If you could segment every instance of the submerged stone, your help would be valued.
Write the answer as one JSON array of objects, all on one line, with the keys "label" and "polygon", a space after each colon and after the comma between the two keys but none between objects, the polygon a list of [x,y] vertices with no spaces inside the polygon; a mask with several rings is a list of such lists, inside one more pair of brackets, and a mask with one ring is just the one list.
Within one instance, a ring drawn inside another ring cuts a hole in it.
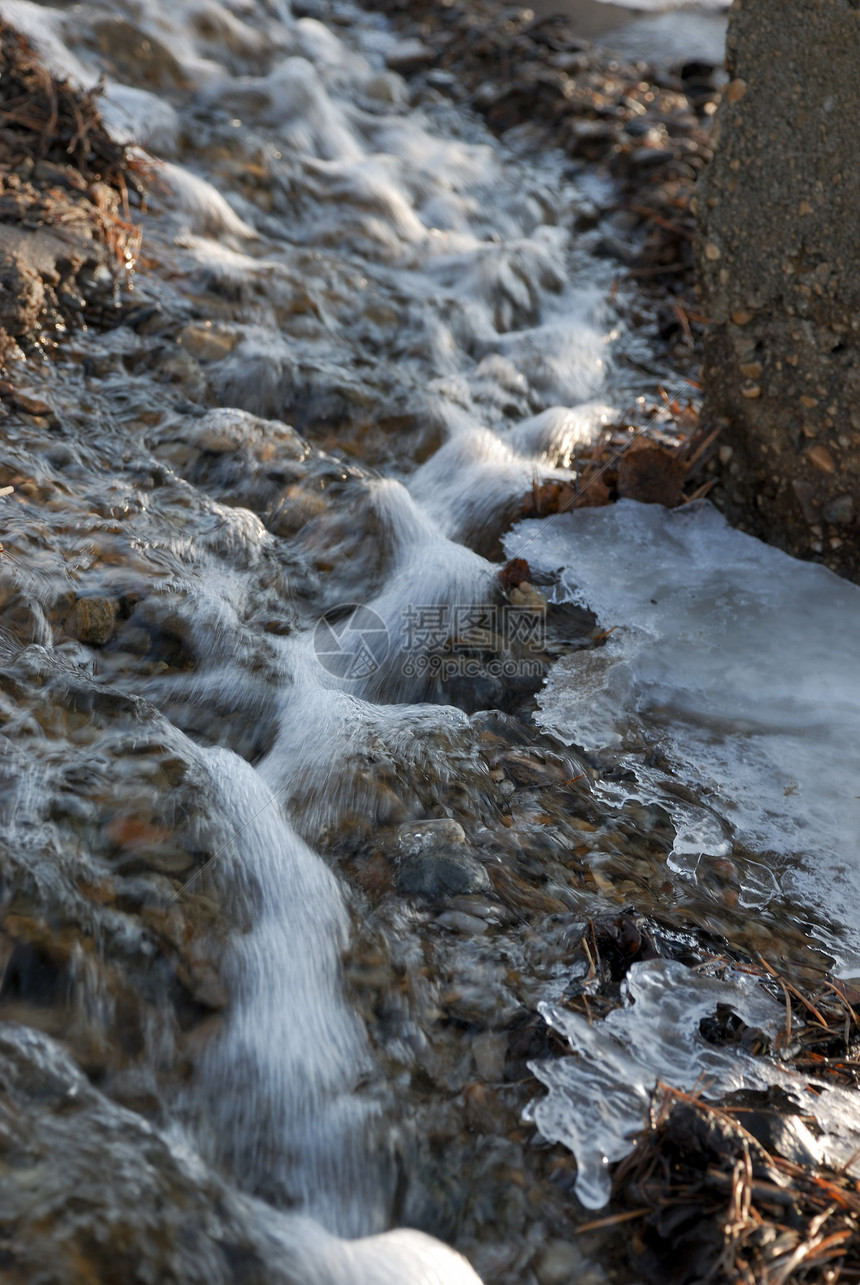
[{"label": "submerged stone", "polygon": [[426,896],[433,899],[450,895],[483,892],[489,891],[491,885],[488,874],[482,864],[464,848],[450,846],[415,852],[400,861],[394,875],[394,884],[400,892]]},{"label": "submerged stone", "polygon": [[117,609],[117,604],[115,599],[99,597],[80,598],[75,604],[73,611],[72,629],[76,637],[85,645],[101,646],[108,642],[114,631]]}]

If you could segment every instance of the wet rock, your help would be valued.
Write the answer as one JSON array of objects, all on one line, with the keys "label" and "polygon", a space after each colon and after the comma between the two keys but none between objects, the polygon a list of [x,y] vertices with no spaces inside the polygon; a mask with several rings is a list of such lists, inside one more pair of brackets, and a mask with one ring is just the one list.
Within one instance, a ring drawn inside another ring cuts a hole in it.
[{"label": "wet rock", "polygon": [[399,75],[393,72],[381,72],[363,85],[364,92],[368,97],[381,103],[388,103],[402,107],[408,102],[408,95],[405,83]]},{"label": "wet rock", "polygon": [[661,166],[674,159],[674,153],[671,149],[648,146],[634,149],[631,153],[630,160],[631,164],[640,168],[647,168]]},{"label": "wet rock", "polygon": [[836,497],[825,505],[821,511],[821,516],[824,521],[837,525],[847,525],[853,522],[855,515],[855,506],[853,497],[847,493]]},{"label": "wet rock", "polygon": [[164,381],[189,401],[201,403],[205,401],[208,389],[207,377],[202,370],[199,362],[185,347],[164,353],[160,351],[157,358],[157,365]]},{"label": "wet rock", "polygon": [[19,254],[21,238],[3,228],[0,234],[0,287],[6,302],[0,320],[6,333],[13,338],[18,338],[35,329],[41,315],[45,300],[45,287],[40,275],[31,264],[21,261]]},{"label": "wet rock", "polygon": [[508,1035],[502,1032],[485,1031],[476,1036],[473,1043],[473,1054],[477,1073],[484,1082],[495,1082],[503,1080],[509,1043]]},{"label": "wet rock", "polygon": [[167,47],[150,31],[144,30],[123,18],[106,18],[93,26],[101,53],[110,66],[117,80],[123,83],[151,89],[174,89],[185,83],[185,77],[180,64]]},{"label": "wet rock", "polygon": [[395,841],[397,850],[404,859],[438,847],[442,845],[464,845],[466,840],[465,831],[457,821],[449,818],[409,823],[400,827],[397,832]]},{"label": "wet rock", "polygon": [[310,448],[292,427],[278,420],[266,420],[239,409],[219,407],[200,417],[183,417],[180,429],[184,436],[202,451],[218,454],[240,451],[254,455],[262,464],[276,452],[279,460],[304,460],[310,452]]},{"label": "wet rock", "polygon": [[531,583],[523,582],[511,589],[508,594],[508,599],[512,605],[538,616],[542,616],[546,612],[548,605],[546,596]]},{"label": "wet rock", "polygon": [[582,1252],[575,1243],[556,1239],[552,1241],[543,1249],[535,1266],[535,1272],[539,1285],[569,1285],[572,1280],[582,1281],[582,1269],[586,1262]]},{"label": "wet rock", "polygon": [[[146,702],[90,680],[84,670],[61,665],[43,648],[30,648],[5,667],[4,697],[7,733],[26,719],[32,730],[27,743],[7,750],[4,803],[16,817],[14,848],[4,865],[6,900],[0,955],[10,946],[2,998],[3,1014],[61,1036],[82,1064],[104,1076],[147,1056],[147,1030],[158,1040],[163,1075],[170,1078],[170,1046],[176,1030],[188,1028],[220,1001],[209,934],[218,935],[219,908],[189,890],[167,916],[152,913],[172,897],[177,879],[215,844],[201,786],[205,781],[190,745]],[[21,768],[22,754],[40,761],[39,791]]]},{"label": "wet rock", "polygon": [[[311,523],[310,535],[322,558],[331,556],[324,546],[329,526],[318,520],[340,500],[331,520],[333,545],[346,538],[359,545],[364,518],[352,524],[344,502],[344,490],[353,489],[366,493],[367,484],[361,472],[314,448],[289,424],[279,419],[266,419],[237,408],[219,407],[199,416],[184,416],[167,424],[155,448],[160,457],[168,459],[175,468],[178,459],[187,478],[230,506],[246,508],[259,515],[273,533],[289,538]],[[368,556],[368,551],[354,554],[355,559]]]},{"label": "wet rock", "polygon": [[227,990],[218,973],[210,961],[204,960],[187,961],[177,969],[177,977],[186,988],[195,1003],[205,1008],[220,1010],[227,1006],[229,998]]},{"label": "wet rock", "polygon": [[218,361],[231,353],[238,341],[238,335],[235,330],[206,321],[187,325],[179,334],[178,341],[194,358],[204,363]]},{"label": "wet rock", "polygon": [[51,639],[51,630],[45,610],[40,603],[32,601],[29,595],[24,595],[17,591],[13,583],[7,582],[0,584],[0,619],[9,636],[24,646],[33,643],[49,646]]},{"label": "wet rock", "polygon": [[[68,317],[70,300],[76,301],[72,312],[79,312],[85,296],[78,293],[84,281],[84,268],[102,263],[103,248],[95,241],[89,209],[81,204],[79,194],[42,200],[38,188],[29,185],[15,206],[19,217],[33,223],[32,228],[0,225],[0,325],[5,336],[29,352],[44,333],[54,334],[62,317]],[[43,218],[65,222],[65,235],[62,239],[47,228],[35,226]],[[92,296],[98,293],[95,283],[89,282],[85,293]]]},{"label": "wet rock", "polygon": [[461,911],[447,911],[437,917],[437,924],[452,931],[472,937],[482,935],[488,931],[488,925],[485,920]]},{"label": "wet rock", "polygon": [[177,877],[187,874],[194,866],[194,856],[179,846],[166,844],[166,845],[135,849],[129,858],[121,863],[123,870],[129,870],[140,867],[170,876]]},{"label": "wet rock", "polygon": [[452,895],[485,892],[489,891],[491,886],[489,876],[480,861],[469,853],[465,847],[428,847],[403,858],[398,862],[394,877],[395,886],[400,892],[424,896],[434,900]]},{"label": "wet rock", "polygon": [[11,1281],[122,1281],[135,1285],[158,1281],[168,1285],[290,1284],[290,1276],[256,1224],[254,1212],[198,1161],[194,1171],[173,1152],[165,1139],[138,1115],[115,1104],[94,1089],[57,1042],[15,1024],[4,1024],[0,1036],[0,1074],[5,1124],[0,1136],[0,1162],[7,1172],[27,1173],[27,1181],[7,1183],[5,1215],[14,1231],[3,1239],[3,1273]]},{"label": "wet rock", "polygon": [[72,632],[82,643],[92,646],[102,646],[109,641],[114,632],[118,608],[118,603],[113,598],[95,597],[80,598],[74,605],[72,620]]},{"label": "wet rock", "polygon": [[408,74],[428,65],[436,59],[436,53],[434,49],[415,38],[408,38],[398,42],[389,49],[386,55],[386,62],[389,68],[397,72]]},{"label": "wet rock", "polygon": [[38,927],[13,915],[7,919],[5,932],[9,934],[10,949],[6,953],[0,990],[0,1005],[7,1020],[9,1016],[8,1005],[32,1005],[65,1009],[69,998],[69,977],[59,944],[49,941],[43,944],[27,938],[38,934]]}]

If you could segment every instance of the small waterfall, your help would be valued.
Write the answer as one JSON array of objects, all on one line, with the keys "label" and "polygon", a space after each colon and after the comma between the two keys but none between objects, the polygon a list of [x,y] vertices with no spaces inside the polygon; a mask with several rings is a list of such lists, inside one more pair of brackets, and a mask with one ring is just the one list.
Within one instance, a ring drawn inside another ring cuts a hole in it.
[{"label": "small waterfall", "polygon": [[251,766],[226,750],[210,750],[205,757],[222,822],[236,834],[219,850],[214,874],[247,930],[237,936],[223,971],[233,1000],[224,1033],[207,1048],[199,1070],[199,1089],[206,1108],[199,1127],[208,1147],[234,1171],[243,1185],[282,1207],[297,1206],[335,1234],[354,1237],[383,1229],[390,1214],[391,1167],[386,1155],[374,1152],[370,1127],[379,1107],[359,1094],[361,1083],[373,1075],[373,1062],[363,1029],[342,996],[340,956],[348,937],[348,917],[336,878],[284,819],[282,794],[273,794]]}]

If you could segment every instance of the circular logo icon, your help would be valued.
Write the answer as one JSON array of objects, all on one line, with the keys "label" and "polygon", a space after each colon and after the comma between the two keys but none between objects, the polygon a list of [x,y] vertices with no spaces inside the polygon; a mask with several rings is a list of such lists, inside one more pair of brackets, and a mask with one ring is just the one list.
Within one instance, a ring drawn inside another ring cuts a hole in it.
[{"label": "circular logo icon", "polygon": [[388,631],[384,622],[374,611],[362,605],[349,604],[330,610],[318,621],[314,633],[314,651],[320,663],[329,673],[342,680],[356,681],[372,676],[384,662],[388,654],[390,643]]}]

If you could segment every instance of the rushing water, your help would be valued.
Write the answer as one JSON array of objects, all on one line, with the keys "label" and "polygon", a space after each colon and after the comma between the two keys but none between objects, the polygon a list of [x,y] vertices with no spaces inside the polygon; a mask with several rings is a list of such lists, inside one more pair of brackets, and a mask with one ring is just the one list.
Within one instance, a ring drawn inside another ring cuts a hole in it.
[{"label": "rushing water", "polygon": [[[39,509],[21,492],[2,503],[12,586],[26,597],[30,648],[8,655],[20,689],[37,692],[6,727],[16,788],[9,877],[86,926],[85,934],[134,961],[150,947],[131,906],[183,951],[182,907],[211,919],[207,959],[190,954],[195,1002],[223,1011],[189,1052],[154,992],[138,1082],[125,1067],[107,1081],[117,1099],[158,1101],[166,1137],[287,1215],[260,1214],[292,1280],[358,1284],[476,1280],[461,1258],[421,1233],[386,1231],[410,1215],[407,1071],[393,1082],[343,987],[342,954],[377,921],[323,857],[393,864],[397,889],[416,892],[443,875],[454,898],[435,928],[416,909],[398,910],[385,950],[424,989],[427,1012],[445,1003],[510,1014],[516,984],[559,1030],[562,966],[543,940],[512,927],[493,957],[493,931],[507,921],[485,895],[514,849],[502,849],[515,784],[482,753],[505,723],[477,713],[509,699],[498,673],[439,674],[432,659],[461,630],[495,631],[501,542],[536,474],[549,479],[641,390],[630,357],[650,358],[610,297],[612,270],[573,229],[593,200],[568,180],[562,158],[495,141],[430,88],[416,94],[384,61],[397,40],[378,20],[336,3],[326,24],[276,3],[41,6],[4,0],[0,11],[33,35],[48,60],[88,84],[106,72],[106,119],[154,158],[137,327],[70,337],[49,386],[64,428],[54,436],[37,421],[8,452],[8,468],[39,483]],[[847,889],[856,875],[855,702],[849,665],[858,591],[730,533],[707,507],[676,516],[626,507],[517,527],[505,547],[541,568],[552,603],[581,602],[619,632],[608,647],[563,659],[552,672],[538,721],[557,737],[560,782],[586,777],[563,745],[625,752],[627,773],[595,789],[604,809],[663,807],[674,829],[667,869],[681,887],[704,879],[706,863],[742,846],[732,878],[744,905],[783,915],[781,897],[825,912],[813,931],[848,964],[857,957]],[[535,1118],[547,1137],[565,1140],[581,1157],[580,1195],[595,1205],[606,1195],[601,1167],[638,1118],[623,1102],[610,1137],[571,1141],[572,1119],[595,1087],[541,1065],[544,1083],[566,1082]],[[109,1027],[121,1018],[94,954],[77,961],[80,1031]],[[113,603],[115,627],[98,647],[53,627],[78,597]],[[427,1055],[428,1034],[390,992],[381,1018],[404,1069]],[[669,1038],[721,989],[691,985],[681,1018],[651,995],[648,1016]],[[614,1035],[590,1040],[597,1084],[631,1069],[620,1049],[628,1006]],[[488,1081],[500,1079],[496,1019],[476,1021],[475,1064]],[[420,959],[419,929],[461,975],[447,1001]],[[675,777],[645,766],[640,742],[660,729]],[[121,83],[144,41],[157,52],[149,82]],[[554,915],[586,912],[586,895],[568,887],[549,900]],[[194,1067],[179,1086],[161,1089],[180,1047]],[[667,1066],[638,1067],[637,1102]],[[457,1092],[467,1076],[439,1070]],[[546,605],[538,589],[518,607]],[[584,1032],[564,1031],[582,1052]]]}]

